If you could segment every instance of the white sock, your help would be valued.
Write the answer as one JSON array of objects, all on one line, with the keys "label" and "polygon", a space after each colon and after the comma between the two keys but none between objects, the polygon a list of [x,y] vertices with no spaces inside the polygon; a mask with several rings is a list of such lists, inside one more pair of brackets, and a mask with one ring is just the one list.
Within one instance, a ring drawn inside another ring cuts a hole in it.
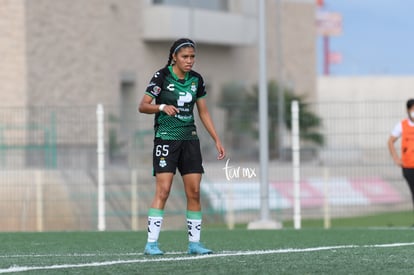
[{"label": "white sock", "polygon": [[148,237],[147,241],[150,243],[158,241],[158,238],[160,234],[162,222],[162,217],[148,217]]},{"label": "white sock", "polygon": [[202,220],[200,219],[189,219],[187,218],[188,233],[188,237],[190,242],[199,242],[200,240],[201,228],[201,224]]},{"label": "white sock", "polygon": [[164,217],[155,217],[149,216],[148,219],[148,236],[147,241],[150,242],[157,242],[161,229],[163,218]]},{"label": "white sock", "polygon": [[161,229],[163,219],[164,211],[163,209],[150,208],[148,212],[148,236],[147,241],[150,242],[157,242]]}]

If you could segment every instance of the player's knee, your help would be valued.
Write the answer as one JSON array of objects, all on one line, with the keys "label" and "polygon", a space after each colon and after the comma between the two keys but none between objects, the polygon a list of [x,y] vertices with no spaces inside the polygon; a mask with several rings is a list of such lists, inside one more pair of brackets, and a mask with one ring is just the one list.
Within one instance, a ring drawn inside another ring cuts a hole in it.
[{"label": "player's knee", "polygon": [[158,199],[162,201],[166,201],[168,199],[170,192],[168,189],[162,189],[158,191],[157,194]]},{"label": "player's knee", "polygon": [[187,193],[187,198],[188,200],[192,200],[199,201],[200,199],[200,194],[199,190],[194,190],[192,191]]}]

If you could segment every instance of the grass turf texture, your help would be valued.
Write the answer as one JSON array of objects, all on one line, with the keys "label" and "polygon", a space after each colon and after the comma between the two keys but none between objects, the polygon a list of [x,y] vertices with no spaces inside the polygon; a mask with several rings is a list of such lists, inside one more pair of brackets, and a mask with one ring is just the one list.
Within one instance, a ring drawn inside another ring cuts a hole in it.
[{"label": "grass turf texture", "polygon": [[[185,231],[162,231],[159,241],[160,246],[167,254],[163,256],[151,257],[142,254],[146,239],[146,232],[56,232],[34,233],[0,233],[0,272],[18,271],[21,267],[27,267],[25,274],[202,274],[412,274],[414,263],[414,230],[407,227],[388,227],[376,228],[379,221],[371,217],[367,218],[375,228],[347,227],[329,229],[311,228],[299,230],[288,229],[267,231],[238,229],[231,231],[224,229],[205,229],[202,233],[202,239],[206,246],[214,250],[215,254],[208,256],[190,256],[186,254],[187,238]],[[357,223],[361,218],[355,220],[347,219],[348,224]],[[401,244],[394,246],[378,246],[383,244]],[[392,217],[399,217],[395,213]],[[381,215],[376,217],[385,218]],[[405,218],[404,214],[400,217]]]},{"label": "grass turf texture", "polygon": [[[356,217],[340,218],[332,219],[331,223],[331,227],[335,228],[362,227],[405,227],[414,225],[414,215],[413,211],[402,211],[400,212],[382,213],[369,215],[365,216]],[[302,220],[302,228],[319,228],[323,227],[323,220],[319,219],[315,219],[311,220]],[[284,226],[288,228],[293,227],[293,221],[288,221],[284,222]]]}]

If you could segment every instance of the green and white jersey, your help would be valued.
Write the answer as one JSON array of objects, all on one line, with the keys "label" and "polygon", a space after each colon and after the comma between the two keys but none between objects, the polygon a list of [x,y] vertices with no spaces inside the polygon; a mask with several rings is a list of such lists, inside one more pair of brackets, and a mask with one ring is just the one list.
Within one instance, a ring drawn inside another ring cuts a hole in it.
[{"label": "green and white jersey", "polygon": [[156,104],[174,105],[180,112],[173,117],[168,115],[163,112],[156,113],[154,122],[155,136],[164,140],[193,140],[198,139],[194,118],[193,110],[197,99],[206,96],[205,85],[202,76],[193,70],[185,74],[185,78],[180,80],[172,70],[172,66],[168,66],[156,72],[148,85],[145,93],[150,96],[156,99]]}]

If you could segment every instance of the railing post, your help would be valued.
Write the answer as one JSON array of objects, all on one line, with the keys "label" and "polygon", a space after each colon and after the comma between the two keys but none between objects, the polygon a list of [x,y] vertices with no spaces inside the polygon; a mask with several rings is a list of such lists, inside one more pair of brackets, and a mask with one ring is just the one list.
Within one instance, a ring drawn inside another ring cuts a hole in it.
[{"label": "railing post", "polygon": [[139,219],[138,198],[138,190],[137,175],[137,171],[138,170],[134,169],[131,172],[131,229],[136,232],[139,228]]},{"label": "railing post", "polygon": [[300,144],[299,139],[300,141],[299,124],[299,106],[298,101],[294,100],[291,104],[292,120],[292,158],[293,174],[294,196],[294,229],[301,229],[301,216],[300,193]]},{"label": "railing post", "polygon": [[43,176],[43,172],[40,170],[34,170],[35,175],[36,195],[36,226],[37,232],[43,232],[44,228],[43,229],[44,221],[44,216],[43,207],[44,209],[43,200],[44,200],[43,195],[43,180],[44,180]]},{"label": "railing post", "polygon": [[105,218],[105,191],[104,168],[104,159],[105,155],[104,144],[104,109],[102,104],[98,104],[96,112],[97,116],[97,157],[98,189],[98,231],[104,231],[106,227]]}]

